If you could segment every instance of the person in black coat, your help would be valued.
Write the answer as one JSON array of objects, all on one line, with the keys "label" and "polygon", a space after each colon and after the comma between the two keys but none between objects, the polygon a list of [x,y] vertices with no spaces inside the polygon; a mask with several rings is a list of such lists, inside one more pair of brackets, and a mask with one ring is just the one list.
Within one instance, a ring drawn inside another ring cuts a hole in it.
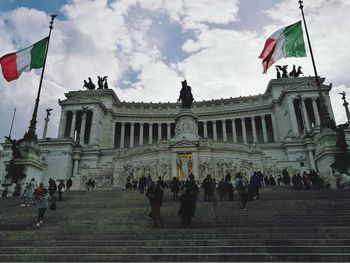
[{"label": "person in black coat", "polygon": [[192,218],[195,214],[196,196],[193,192],[193,189],[188,187],[185,192],[180,196],[179,200],[181,204],[178,214],[181,217],[182,221],[182,226],[187,227],[191,226],[191,220]]}]

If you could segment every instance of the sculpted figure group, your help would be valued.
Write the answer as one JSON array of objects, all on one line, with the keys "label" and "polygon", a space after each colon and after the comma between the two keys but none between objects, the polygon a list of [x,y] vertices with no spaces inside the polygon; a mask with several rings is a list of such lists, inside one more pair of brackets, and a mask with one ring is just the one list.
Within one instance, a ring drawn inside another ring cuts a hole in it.
[{"label": "sculpted figure group", "polygon": [[[107,77],[109,76],[104,76],[103,78],[99,76],[97,76],[98,78],[97,85],[98,83],[98,89],[108,89]],[[87,88],[89,90],[94,90],[96,86],[95,85],[92,81],[90,77],[88,79],[89,81],[84,80],[84,83],[83,87]]]},{"label": "sculpted figure group", "polygon": [[282,66],[278,65],[274,66],[276,67],[277,74],[276,77],[279,78],[289,78],[287,77],[295,78],[301,76],[299,75],[303,75],[303,71],[302,73],[301,69],[303,67],[299,66],[296,70],[296,66],[294,64],[292,71],[288,73],[287,71],[288,65],[284,65]]}]

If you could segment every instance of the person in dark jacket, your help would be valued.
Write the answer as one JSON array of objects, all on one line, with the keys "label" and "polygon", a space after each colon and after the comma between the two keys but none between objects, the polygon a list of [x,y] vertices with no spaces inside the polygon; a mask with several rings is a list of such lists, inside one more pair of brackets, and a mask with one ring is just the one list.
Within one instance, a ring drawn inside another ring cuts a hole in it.
[{"label": "person in dark jacket", "polygon": [[246,205],[248,201],[248,185],[247,183],[239,173],[238,173],[236,177],[237,178],[236,185],[236,189],[237,189],[239,194],[241,198],[242,204],[242,210],[247,210]]},{"label": "person in dark jacket", "polygon": [[160,213],[160,209],[163,202],[163,190],[160,184],[158,183],[154,184],[153,184],[147,192],[147,195],[149,199],[151,205],[152,211],[152,218],[154,222],[154,227],[157,227],[158,220],[160,222],[161,226],[164,226],[164,223]]},{"label": "person in dark jacket", "polygon": [[191,220],[192,218],[195,214],[196,196],[191,187],[187,187],[185,193],[184,193],[180,196],[179,200],[181,204],[178,214],[181,217],[182,221],[182,226],[187,227],[191,226]]},{"label": "person in dark jacket", "polygon": [[259,189],[261,186],[261,180],[257,173],[255,172],[254,172],[250,179],[250,186],[252,194],[253,200],[260,200]]},{"label": "person in dark jacket", "polygon": [[178,199],[178,195],[180,188],[179,182],[177,178],[174,176],[170,184],[171,191],[173,194],[173,200],[176,201]]}]

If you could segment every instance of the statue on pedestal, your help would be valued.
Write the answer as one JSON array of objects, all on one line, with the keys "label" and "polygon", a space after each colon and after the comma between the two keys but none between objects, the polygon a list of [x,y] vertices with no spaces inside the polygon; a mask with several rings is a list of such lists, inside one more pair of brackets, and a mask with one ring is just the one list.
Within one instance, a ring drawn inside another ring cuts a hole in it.
[{"label": "statue on pedestal", "polygon": [[181,101],[183,110],[184,109],[190,109],[192,105],[193,99],[194,101],[193,96],[191,91],[191,87],[187,85],[187,81],[185,80],[181,82],[182,84],[182,89],[181,89],[178,101],[179,102]]}]

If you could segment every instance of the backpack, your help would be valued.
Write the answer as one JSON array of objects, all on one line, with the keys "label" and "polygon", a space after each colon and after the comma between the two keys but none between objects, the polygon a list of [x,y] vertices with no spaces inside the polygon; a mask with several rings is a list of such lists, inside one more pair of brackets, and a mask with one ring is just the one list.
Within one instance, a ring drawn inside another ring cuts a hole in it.
[{"label": "backpack", "polygon": [[241,179],[238,183],[237,187],[239,194],[247,194],[248,192],[248,187],[246,182],[242,180]]}]

